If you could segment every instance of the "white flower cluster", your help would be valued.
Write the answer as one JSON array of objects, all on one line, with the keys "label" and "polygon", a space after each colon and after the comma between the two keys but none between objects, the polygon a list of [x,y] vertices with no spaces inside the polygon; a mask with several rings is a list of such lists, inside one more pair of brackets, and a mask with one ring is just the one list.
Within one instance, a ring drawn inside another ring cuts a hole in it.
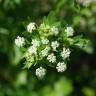
[{"label": "white flower cluster", "polygon": [[66,33],[67,31],[67,35],[68,37],[73,36],[74,32],[74,29],[71,27],[67,27],[65,30]]},{"label": "white flower cluster", "polygon": [[32,46],[37,47],[39,47],[40,43],[38,40],[34,39],[32,39],[32,43],[31,41]]},{"label": "white flower cluster", "polygon": [[43,37],[41,38],[42,44],[48,44],[49,42],[50,41],[46,38]]},{"label": "white flower cluster", "polygon": [[49,60],[49,62],[54,63],[56,62],[56,56],[52,53],[48,55],[47,60]]},{"label": "white flower cluster", "polygon": [[25,43],[25,39],[23,37],[17,36],[16,40],[15,38],[15,43],[18,47],[22,47]]},{"label": "white flower cluster", "polygon": [[31,32],[36,29],[35,24],[36,23],[32,22],[28,24],[27,26],[27,30],[29,33],[33,33]]},{"label": "white flower cluster", "polygon": [[53,26],[51,29],[52,34],[57,35],[58,35],[59,31],[57,27]]},{"label": "white flower cluster", "polygon": [[69,48],[65,49],[67,48],[63,48],[63,51],[61,52],[61,56],[64,60],[70,56],[71,50],[70,52]]},{"label": "white flower cluster", "polygon": [[59,43],[56,41],[55,41],[51,43],[51,48],[52,46],[54,52],[55,51],[57,50],[55,49],[59,47]]},{"label": "white flower cluster", "polygon": [[41,51],[41,53],[43,57],[47,56],[50,49],[50,47],[46,47],[45,49]]},{"label": "white flower cluster", "polygon": [[67,68],[66,64],[63,62],[59,62],[56,67],[57,71],[60,72],[64,72]]},{"label": "white flower cluster", "polygon": [[30,46],[28,50],[28,52],[30,55],[37,54],[37,47],[34,46]]},{"label": "white flower cluster", "polygon": [[46,73],[46,69],[45,69],[42,67],[38,68],[36,70],[36,76],[39,78],[43,78],[44,77]]},{"label": "white flower cluster", "polygon": [[[59,51],[62,49],[59,50],[60,44],[59,40],[62,40],[62,38],[58,39],[59,35],[58,36],[59,32],[59,29],[55,26],[52,27],[48,30],[50,31],[46,30],[49,32],[48,35],[47,35],[38,34],[38,37],[36,32],[36,37],[31,34],[32,36],[33,37],[31,42],[30,43],[30,45],[29,42],[28,43],[29,46],[27,51],[26,54],[25,58],[28,63],[26,64],[30,64],[29,65],[28,69],[29,68],[31,64],[32,66],[32,63],[36,63],[40,61],[41,60],[45,59],[50,63],[54,64],[54,67],[56,63],[57,64],[56,67],[57,71],[60,72],[64,72],[67,68],[65,63],[64,63],[70,55],[71,52],[69,48],[65,48],[65,46],[62,51],[63,52]],[[42,68],[44,67],[40,67],[36,69],[36,76],[39,78],[43,78],[46,73],[46,69]],[[23,37],[19,37],[19,35],[15,40],[15,44],[20,47],[22,47],[25,43],[25,39]],[[33,22],[32,22],[28,24],[27,26],[27,30],[29,33],[33,33],[31,32],[36,29],[36,24]],[[74,32],[74,29],[71,27],[67,27],[65,30],[65,31],[67,35],[67,37],[69,37],[73,36]],[[62,57],[59,62],[58,64],[58,62],[59,58],[57,57],[61,56],[59,57]],[[39,34],[39,27],[37,31],[38,31]],[[50,38],[52,37],[57,37],[55,38]],[[27,44],[27,39],[26,42]],[[50,33],[51,31],[51,35]],[[60,55],[58,56],[56,55]],[[45,29],[44,30],[45,32]]]},{"label": "white flower cluster", "polygon": [[29,47],[28,52],[31,56],[32,55],[35,54],[36,56],[37,52],[37,48],[38,48],[40,44],[38,40],[34,39],[33,38],[31,44],[33,45]]}]

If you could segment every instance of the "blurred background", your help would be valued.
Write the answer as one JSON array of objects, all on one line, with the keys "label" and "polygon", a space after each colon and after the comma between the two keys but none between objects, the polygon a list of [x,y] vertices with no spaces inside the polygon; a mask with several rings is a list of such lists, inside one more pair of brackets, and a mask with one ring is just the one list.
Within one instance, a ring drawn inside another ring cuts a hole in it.
[{"label": "blurred background", "polygon": [[[96,96],[96,42],[95,44],[96,38],[96,0],[0,0],[0,96]],[[34,71],[33,70],[35,69],[26,70],[28,69],[22,69],[23,64],[20,62],[20,58],[21,54],[19,49],[15,47],[14,46],[14,40],[17,36],[22,34],[26,27],[25,28],[24,22],[29,22],[33,21],[39,24],[42,22],[43,17],[48,15],[50,11],[54,11],[56,14],[57,19],[61,21],[62,22],[66,22],[74,27],[76,34],[82,34],[82,35],[90,40],[92,44],[89,47],[91,47],[91,51],[90,48],[88,48],[84,51],[83,51],[79,49],[73,49],[75,50],[72,54],[71,59],[69,63],[68,68],[65,72],[61,74],[56,72],[55,69],[49,69],[47,73],[47,74],[43,80],[38,80],[35,75]]]}]

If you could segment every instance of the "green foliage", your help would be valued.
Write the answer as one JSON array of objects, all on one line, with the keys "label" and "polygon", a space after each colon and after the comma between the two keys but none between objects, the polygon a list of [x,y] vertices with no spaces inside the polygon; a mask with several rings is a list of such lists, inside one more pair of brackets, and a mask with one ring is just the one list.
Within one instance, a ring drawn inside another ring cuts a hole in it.
[{"label": "green foliage", "polygon": [[82,39],[82,36],[76,36],[78,37],[74,38],[73,44],[80,48],[81,49],[88,53],[92,53],[93,51],[92,45],[90,41],[87,39]]}]

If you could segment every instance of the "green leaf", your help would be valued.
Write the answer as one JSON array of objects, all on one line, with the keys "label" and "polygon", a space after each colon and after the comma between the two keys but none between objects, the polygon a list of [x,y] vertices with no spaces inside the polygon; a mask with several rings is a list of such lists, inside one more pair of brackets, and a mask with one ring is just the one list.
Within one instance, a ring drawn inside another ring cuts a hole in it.
[{"label": "green leaf", "polygon": [[34,63],[34,56],[31,56],[26,58],[26,62],[24,64],[26,65],[23,67],[24,69],[27,68],[29,69]]},{"label": "green leaf", "polygon": [[86,39],[83,39],[82,36],[78,36],[73,38],[74,39],[73,44],[74,45],[78,47],[88,53],[91,54],[93,51],[92,45],[90,40]]},{"label": "green leaf", "polygon": [[59,22],[56,21],[56,17],[54,12],[52,10],[48,15],[48,16],[43,18],[43,23],[46,25],[53,26],[54,25],[58,25]]},{"label": "green leaf", "polygon": [[14,46],[12,52],[11,54],[10,52],[10,60],[13,65],[17,65],[20,61],[21,60],[23,55],[21,51],[19,50],[21,49],[16,46]]}]

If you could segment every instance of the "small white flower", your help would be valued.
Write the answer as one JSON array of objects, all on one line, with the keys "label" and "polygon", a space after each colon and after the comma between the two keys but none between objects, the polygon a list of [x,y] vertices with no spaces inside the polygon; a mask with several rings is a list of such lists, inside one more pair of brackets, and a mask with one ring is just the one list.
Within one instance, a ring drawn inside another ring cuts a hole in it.
[{"label": "small white flower", "polygon": [[64,72],[67,68],[66,64],[63,62],[59,62],[56,67],[57,71],[60,72]]},{"label": "small white flower", "polygon": [[44,77],[46,73],[46,69],[45,69],[42,67],[38,68],[36,70],[36,76],[39,78],[43,78]]},{"label": "small white flower", "polygon": [[33,46],[38,47],[39,47],[40,43],[38,40],[34,39],[33,39],[31,43]]},{"label": "small white flower", "polygon": [[41,40],[43,44],[48,44],[49,42],[50,41],[46,38],[42,37],[42,40]]},{"label": "small white flower", "polygon": [[15,43],[18,47],[22,47],[24,45],[25,41],[26,40],[22,37],[17,36],[16,40],[15,38]]},{"label": "small white flower", "polygon": [[27,26],[27,30],[30,34],[31,33],[33,32],[31,31],[36,29],[35,24],[36,23],[32,22],[28,24]]},{"label": "small white flower", "polygon": [[67,27],[65,30],[66,33],[67,31],[67,36],[70,37],[68,36],[73,36],[74,32],[74,29],[71,27]]},{"label": "small white flower", "polygon": [[51,43],[51,45],[54,51],[56,51],[56,47],[57,49],[59,47],[59,43],[56,41],[55,41]]},{"label": "small white flower", "polygon": [[59,31],[57,27],[53,26],[51,29],[52,34],[57,35],[58,35]]},{"label": "small white flower", "polygon": [[30,55],[35,54],[37,54],[37,48],[35,46],[31,46],[30,48],[29,46],[28,52]]},{"label": "small white flower", "polygon": [[61,53],[62,58],[65,59],[69,57],[71,52],[69,49],[63,48],[63,51]]},{"label": "small white flower", "polygon": [[50,50],[50,47],[46,47],[45,49],[41,51],[41,53],[43,57],[48,55],[48,51]]},{"label": "small white flower", "polygon": [[48,54],[47,60],[49,60],[49,62],[55,63],[56,61],[56,57],[52,52],[49,56]]}]

